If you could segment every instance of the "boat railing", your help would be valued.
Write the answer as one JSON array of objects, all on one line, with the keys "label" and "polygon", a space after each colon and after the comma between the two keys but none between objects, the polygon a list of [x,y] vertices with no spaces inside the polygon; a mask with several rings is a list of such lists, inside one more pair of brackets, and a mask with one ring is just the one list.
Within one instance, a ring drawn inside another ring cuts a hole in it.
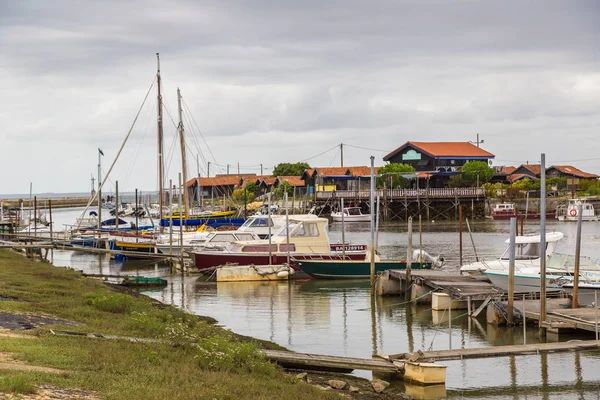
[{"label": "boat railing", "polygon": [[[375,191],[375,196],[379,196],[382,198],[446,198],[464,198],[485,197],[485,192],[484,188],[468,187],[462,188],[438,188],[416,189],[402,188],[404,189],[379,189]],[[318,191],[314,194],[317,200],[323,200],[333,198],[353,198],[368,199],[371,193],[367,190],[336,190],[334,191]]]}]

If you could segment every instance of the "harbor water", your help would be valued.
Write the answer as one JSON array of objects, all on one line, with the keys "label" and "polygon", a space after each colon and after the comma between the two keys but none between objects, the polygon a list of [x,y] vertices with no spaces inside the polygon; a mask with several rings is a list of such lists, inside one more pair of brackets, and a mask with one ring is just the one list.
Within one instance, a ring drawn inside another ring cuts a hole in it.
[{"label": "harbor water", "polygon": [[[145,290],[141,292],[166,304],[172,304],[189,312],[215,318],[219,324],[237,333],[274,342],[294,351],[343,356],[369,358],[374,354],[390,354],[421,350],[437,350],[519,344],[524,343],[522,327],[509,328],[487,325],[483,319],[469,321],[464,310],[452,311],[451,331],[448,327],[448,312],[432,312],[430,305],[405,304],[399,297],[385,298],[371,296],[368,281],[319,281],[217,283],[208,281],[202,276],[185,276],[171,272],[168,265],[146,260],[117,261],[101,255],[54,249],[50,259],[55,266],[75,268],[89,274],[161,276],[170,282],[164,289]],[[405,387],[415,396],[424,397],[519,399],[600,399],[600,352],[585,352],[496,358],[443,362],[448,367],[446,389]],[[459,263],[458,226],[456,222],[423,223],[422,248],[433,256],[441,255],[447,260],[443,269],[457,273]],[[509,221],[470,221],[478,257],[491,258],[505,251],[509,229]],[[379,251],[382,259],[397,259],[406,257],[406,224],[386,223],[381,226],[378,236]],[[582,255],[600,259],[600,223],[588,222],[583,225]],[[557,247],[557,252],[574,254],[576,224],[548,220],[548,231],[561,231],[566,235]],[[367,243],[369,236],[369,224],[358,223],[346,225],[345,239],[354,243]],[[81,209],[54,210],[55,229],[72,222],[81,214]],[[474,252],[466,227],[463,236],[463,262],[474,261]],[[333,241],[341,241],[341,224],[330,224],[330,233]],[[529,327],[527,333],[527,343],[538,343],[537,328]],[[538,221],[526,221],[525,234],[538,232]],[[415,223],[414,248],[419,246],[418,223]],[[561,337],[560,340],[589,339],[594,336]],[[357,375],[370,378],[372,374],[359,371]]]}]

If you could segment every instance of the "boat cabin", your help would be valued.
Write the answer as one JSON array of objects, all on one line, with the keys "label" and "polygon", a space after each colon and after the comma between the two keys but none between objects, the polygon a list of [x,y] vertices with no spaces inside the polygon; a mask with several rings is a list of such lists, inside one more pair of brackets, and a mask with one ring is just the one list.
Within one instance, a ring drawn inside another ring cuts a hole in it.
[{"label": "boat cabin", "polygon": [[496,204],[493,210],[493,212],[514,213],[514,203],[500,203]]},{"label": "boat cabin", "polygon": [[[515,239],[515,260],[534,260],[540,258],[540,242],[541,240],[540,235],[532,235],[530,236],[517,236]],[[546,254],[553,254],[557,242],[565,236],[560,232],[548,232],[546,235]],[[500,258],[502,260],[509,260],[510,248],[508,246]],[[509,244],[511,239],[507,239],[505,243]]]},{"label": "boat cabin", "polygon": [[[271,243],[271,252],[288,252],[287,242],[288,230],[289,232],[289,251],[295,252],[312,253],[331,253],[327,228],[328,220],[324,218],[306,216],[302,218],[290,218],[288,226],[286,230],[285,226],[272,236]],[[232,243],[229,248],[229,252],[259,252],[261,253],[269,251],[269,244],[267,240],[263,240],[255,241],[237,241]]]},{"label": "boat cabin", "polygon": [[343,209],[343,212],[345,216],[359,216],[363,215],[361,211],[360,207],[349,207]]}]

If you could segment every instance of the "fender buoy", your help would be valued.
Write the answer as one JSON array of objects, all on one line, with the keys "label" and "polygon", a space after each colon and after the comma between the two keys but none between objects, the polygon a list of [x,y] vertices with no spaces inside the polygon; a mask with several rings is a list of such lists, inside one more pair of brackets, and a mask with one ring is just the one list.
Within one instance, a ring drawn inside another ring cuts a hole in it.
[{"label": "fender buoy", "polygon": [[573,209],[571,209],[569,213],[570,215],[570,216],[574,217],[577,216],[577,210]]}]

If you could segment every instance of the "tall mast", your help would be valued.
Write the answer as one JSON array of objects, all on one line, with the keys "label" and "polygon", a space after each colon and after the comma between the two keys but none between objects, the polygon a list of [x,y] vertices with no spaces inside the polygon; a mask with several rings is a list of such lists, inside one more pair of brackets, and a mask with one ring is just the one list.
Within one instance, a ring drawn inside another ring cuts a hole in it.
[{"label": "tall mast", "polygon": [[184,138],[184,128],[182,119],[182,115],[181,98],[180,90],[178,87],[177,91],[178,105],[179,125],[178,126],[179,130],[181,153],[182,168],[183,184],[183,188],[184,212],[187,220],[189,216],[188,213],[188,198],[186,185],[187,181],[186,164],[186,156]]},{"label": "tall mast", "polygon": [[[156,53],[157,59],[157,81],[158,93],[157,97],[158,103],[158,116],[157,120],[158,126],[158,164],[159,186],[159,216],[161,220],[163,217],[163,185],[164,173],[163,150],[163,125],[162,104],[161,85],[160,64],[160,60],[159,53]],[[161,224],[160,226],[161,233],[163,229]]]}]

